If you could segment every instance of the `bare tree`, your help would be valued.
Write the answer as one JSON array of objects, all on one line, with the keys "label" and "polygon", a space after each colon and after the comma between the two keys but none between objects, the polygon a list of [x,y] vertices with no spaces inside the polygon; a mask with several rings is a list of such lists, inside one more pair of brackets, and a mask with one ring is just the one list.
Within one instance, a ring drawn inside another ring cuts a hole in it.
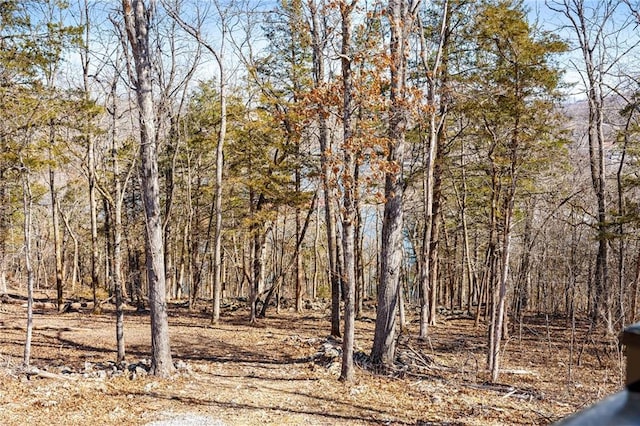
[{"label": "bare tree", "polygon": [[112,187],[111,192],[96,181],[97,187],[109,206],[113,217],[113,223],[111,227],[112,254],[111,269],[110,273],[114,291],[116,310],[116,328],[117,362],[124,361],[126,353],[125,347],[124,328],[124,281],[122,277],[122,245],[124,233],[122,219],[122,214],[127,185],[135,169],[136,161],[131,159],[125,178],[121,176],[118,139],[119,128],[118,123],[119,112],[118,105],[118,83],[121,73],[120,52],[116,52],[116,56],[114,64],[114,74],[110,83],[110,90],[109,94],[110,104],[106,107],[111,120],[110,137],[110,154],[112,178]]},{"label": "bare tree", "polygon": [[607,198],[606,150],[607,138],[605,132],[605,101],[608,89],[608,81],[614,69],[627,52],[618,38],[622,31],[629,26],[631,19],[627,16],[624,21],[619,21],[621,0],[608,0],[592,3],[581,0],[547,0],[547,4],[552,10],[561,14],[567,19],[569,28],[573,33],[576,48],[581,55],[581,62],[576,61],[572,64],[580,76],[588,101],[588,115],[586,136],[588,144],[591,181],[597,205],[597,222],[596,226],[598,245],[594,275],[594,301],[591,315],[594,320],[604,322],[609,333],[613,333],[612,291],[609,285],[609,271],[608,264],[610,240],[608,236],[611,225],[608,213]]},{"label": "bare tree", "polygon": [[388,133],[389,143],[387,158],[389,165],[385,177],[385,198],[381,245],[378,302],[374,339],[371,355],[373,362],[388,367],[393,364],[395,357],[395,346],[396,314],[398,301],[403,249],[402,243],[403,213],[403,195],[404,191],[403,168],[406,130],[408,121],[406,75],[408,36],[413,24],[420,0],[389,0],[387,14],[390,26],[390,62],[391,80],[390,84],[391,98]]},{"label": "bare tree", "polygon": [[[63,294],[64,286],[61,231],[58,207],[58,189],[56,183],[56,172],[58,168],[58,162],[53,153],[56,143],[56,124],[54,119],[50,119],[48,131],[49,142],[48,149],[49,160],[48,175],[48,182],[49,188],[51,221],[55,263],[56,298],[58,311],[62,313],[63,307]],[[60,17],[56,18],[56,13],[60,11],[56,9],[57,5],[52,2],[46,2],[43,5],[43,13],[47,21],[47,34],[51,40],[55,40],[60,43],[57,39],[60,35],[57,29],[58,24],[63,29],[63,24]],[[56,80],[58,75],[60,64],[59,54],[54,56],[50,62],[48,62],[44,68],[46,79],[46,89],[52,93],[55,89]]]},{"label": "bare tree", "polygon": [[23,359],[23,366],[26,367],[30,366],[32,337],[33,329],[33,304],[34,274],[31,259],[32,252],[31,248],[32,236],[32,208],[33,200],[29,175],[29,171],[24,164],[24,160],[21,159],[22,166],[20,171],[22,183],[23,197],[23,214],[24,249],[25,267],[27,275],[27,323]]},{"label": "bare tree", "polygon": [[169,5],[167,1],[163,0],[167,12],[178,24],[213,56],[218,67],[219,78],[218,91],[219,89],[220,124],[218,130],[216,146],[216,170],[215,189],[213,210],[215,214],[213,253],[213,280],[212,323],[218,323],[220,316],[220,303],[222,288],[221,260],[222,256],[222,193],[224,158],[224,145],[227,128],[227,81],[226,68],[224,62],[226,36],[228,29],[228,12],[223,9],[219,1],[214,1],[220,21],[220,44],[217,48],[201,34],[204,17],[198,12],[198,21],[196,25],[189,24],[182,19],[174,6]]},{"label": "bare tree", "polygon": [[354,381],[353,351],[355,332],[355,290],[356,286],[355,261],[355,238],[356,216],[355,193],[357,189],[355,172],[356,166],[356,147],[354,143],[354,91],[351,64],[353,55],[352,36],[352,14],[357,2],[353,0],[349,2],[340,2],[342,36],[341,57],[343,88],[343,144],[342,148],[343,162],[343,173],[342,177],[343,195],[342,221],[343,265],[344,269],[342,278],[345,304],[342,368],[340,379],[344,381]]},{"label": "bare tree", "polygon": [[[98,309],[99,305],[97,299],[97,289],[99,284],[98,273],[98,238],[97,215],[96,188],[95,142],[90,130],[90,124],[87,120],[84,137],[87,148],[87,164],[90,214],[91,238],[91,282],[94,310]],[[80,24],[84,26],[83,43],[83,47],[80,51],[83,81],[83,90],[85,98],[85,102],[89,102],[90,87],[89,83],[90,67],[90,49],[91,31],[92,27],[90,17],[89,0],[85,0],[81,11]]]},{"label": "bare tree", "polygon": [[142,193],[145,207],[147,280],[149,288],[149,299],[151,318],[151,341],[152,371],[154,375],[165,377],[170,375],[175,369],[172,362],[169,337],[167,305],[166,301],[164,259],[157,153],[157,146],[152,85],[152,71],[149,47],[149,27],[155,11],[155,2],[151,1],[148,6],[143,0],[122,0],[125,27],[135,63],[136,78],[135,86],[139,111],[141,146],[141,177]]},{"label": "bare tree", "polygon": [[[424,340],[427,336],[427,324],[434,325],[436,320],[436,291],[437,285],[436,259],[437,245],[432,245],[432,232],[437,224],[437,214],[434,216],[434,188],[436,161],[438,155],[438,145],[442,137],[446,115],[446,108],[441,91],[444,87],[441,83],[443,71],[443,61],[449,38],[448,22],[449,18],[449,2],[445,0],[442,5],[438,43],[434,53],[428,51],[423,28],[420,32],[420,55],[427,82],[428,121],[428,137],[424,149],[423,198],[425,214],[425,224],[423,230],[421,250],[419,259],[421,259],[420,276],[420,328],[419,337]],[[433,60],[428,59],[433,56]]]},{"label": "bare tree", "polygon": [[[340,277],[338,273],[335,223],[333,219],[335,215],[331,181],[331,168],[329,164],[329,130],[328,130],[326,105],[319,103],[317,116],[319,133],[320,157],[322,176],[322,183],[324,198],[325,227],[327,236],[327,251],[332,303],[331,316],[331,335],[340,337]],[[320,16],[319,5],[315,0],[309,0],[308,5],[311,17],[311,29],[312,41],[314,85],[316,90],[323,90],[325,83],[325,59],[324,49],[327,42],[324,35],[326,30],[323,25],[323,21]]]}]

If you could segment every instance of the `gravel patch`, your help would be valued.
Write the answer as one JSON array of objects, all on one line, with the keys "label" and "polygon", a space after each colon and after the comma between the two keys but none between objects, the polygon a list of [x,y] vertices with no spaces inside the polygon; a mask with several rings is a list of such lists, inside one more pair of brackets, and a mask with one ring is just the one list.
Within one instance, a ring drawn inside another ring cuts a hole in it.
[{"label": "gravel patch", "polygon": [[183,414],[175,415],[171,418],[152,422],[147,424],[147,426],[226,426],[224,422],[221,421],[208,416],[204,416],[199,414],[193,414],[187,413]]}]

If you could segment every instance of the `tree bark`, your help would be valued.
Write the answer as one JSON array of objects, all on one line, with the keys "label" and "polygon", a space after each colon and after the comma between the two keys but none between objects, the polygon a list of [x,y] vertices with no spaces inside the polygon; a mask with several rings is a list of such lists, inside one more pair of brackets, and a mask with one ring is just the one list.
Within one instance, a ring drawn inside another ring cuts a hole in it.
[{"label": "tree bark", "polygon": [[75,286],[78,281],[79,259],[79,242],[77,237],[73,231],[70,223],[67,217],[63,213],[60,209],[60,207],[58,204],[58,209],[66,229],[70,236],[73,241],[73,258],[72,262],[71,283],[71,288],[72,292],[76,290]]},{"label": "tree bark", "polygon": [[351,14],[357,2],[353,1],[348,4],[343,1],[340,5],[342,34],[341,61],[343,83],[343,144],[342,148],[344,168],[342,177],[343,195],[342,223],[343,263],[343,273],[342,278],[344,297],[344,328],[342,366],[340,380],[350,382],[354,380],[355,374],[353,360],[353,353],[355,334],[355,290],[356,286],[355,261],[355,238],[356,214],[355,210],[356,174],[355,170],[357,166],[355,161],[354,124],[353,112],[354,106],[354,91],[351,65],[352,49],[352,18]]},{"label": "tree bark", "polygon": [[509,196],[505,202],[506,206],[505,205],[503,228],[502,255],[501,261],[502,265],[497,301],[497,305],[495,309],[495,321],[492,326],[493,337],[492,335],[493,345],[491,356],[491,376],[493,382],[497,382],[499,373],[501,344],[503,329],[503,322],[505,319],[505,306],[511,249],[511,226],[515,197],[516,176],[513,176],[513,181]]},{"label": "tree bark", "polygon": [[98,269],[98,237],[97,214],[96,186],[95,167],[95,142],[91,135],[86,136],[87,141],[88,173],[89,199],[91,238],[91,285],[93,300],[94,311],[98,310],[99,306],[97,298],[97,290],[99,286]]},{"label": "tree bark", "polygon": [[420,37],[421,49],[421,60],[425,71],[427,84],[427,101],[430,107],[428,118],[428,141],[424,148],[423,157],[424,165],[423,182],[424,224],[420,254],[421,266],[419,278],[420,306],[420,321],[419,338],[424,340],[427,336],[428,325],[435,325],[436,321],[437,291],[437,242],[438,236],[432,236],[435,227],[437,232],[437,208],[435,197],[439,196],[436,192],[436,183],[440,179],[436,174],[436,163],[441,142],[444,138],[443,127],[447,111],[446,105],[440,99],[440,108],[437,107],[437,100],[445,95],[438,96],[439,87],[440,77],[446,67],[441,66],[446,62],[444,58],[449,38],[449,3],[445,0],[442,5],[440,40],[434,56],[433,65],[429,65],[429,53],[427,49],[423,30]]},{"label": "tree bark", "polygon": [[4,182],[0,186],[0,295],[3,295],[7,293],[7,268],[6,251],[7,229],[8,221],[7,219],[9,198],[7,189],[4,183],[5,181],[4,170],[0,169],[0,182]]},{"label": "tree bark", "polygon": [[[101,308],[97,299],[97,290],[99,285],[98,270],[98,236],[97,213],[96,185],[95,144],[95,140],[91,133],[91,126],[87,119],[85,130],[85,142],[87,146],[87,164],[90,219],[91,247],[90,257],[91,261],[91,286],[93,302],[93,311],[95,312]],[[83,76],[83,93],[85,102],[89,102],[90,96],[90,87],[89,83],[90,67],[90,48],[91,24],[89,6],[89,0],[85,0],[81,18],[84,22],[84,32],[83,49],[81,53]]]},{"label": "tree bark", "polygon": [[[51,214],[53,238],[55,265],[56,299],[58,312],[62,312],[63,306],[63,289],[64,291],[63,274],[62,247],[61,243],[59,216],[57,201],[57,190],[55,186],[55,172],[53,166],[49,166],[49,187],[51,202]],[[53,148],[55,137],[54,126],[52,122],[50,125],[50,161],[54,161],[51,151]]]},{"label": "tree bark", "polygon": [[[365,295],[365,285],[363,261],[363,236],[364,236],[361,210],[360,205],[360,196],[357,190],[354,195],[355,223],[356,222],[354,240],[355,238],[355,293],[355,312],[356,318],[360,318],[363,311]],[[359,180],[359,168],[356,168],[355,179],[356,185]]]},{"label": "tree bark", "polygon": [[385,200],[382,230],[381,257],[378,291],[378,303],[373,346],[371,356],[373,363],[386,367],[391,367],[395,359],[395,343],[396,317],[403,250],[402,242],[403,214],[403,194],[404,190],[403,171],[405,136],[407,123],[406,86],[406,54],[407,34],[412,25],[412,15],[417,7],[412,0],[410,5],[403,0],[388,0],[388,15],[391,35],[390,42],[391,100],[388,135],[389,139],[389,152],[387,158],[390,170],[385,173]]},{"label": "tree bark", "polygon": [[[324,199],[324,211],[327,240],[328,269],[331,291],[331,336],[341,337],[340,326],[340,276],[338,270],[335,218],[333,199],[333,193],[331,181],[332,173],[329,163],[329,137],[327,119],[329,113],[320,102],[317,115],[319,130],[320,158],[322,173],[322,180]],[[323,50],[326,43],[322,35],[323,30],[316,0],[309,0],[308,4],[311,15],[311,26],[314,78],[314,85],[316,90],[323,90],[325,74],[324,67],[325,56]]]},{"label": "tree bark", "polygon": [[[295,309],[298,313],[302,312],[303,292],[303,288],[302,284],[303,280],[303,272],[302,257],[297,249],[295,255],[294,277],[295,285]],[[300,240],[302,231],[301,226],[301,210],[299,206],[296,206],[295,211],[295,228],[296,242]],[[300,194],[301,188],[301,175],[300,170],[296,170],[295,175],[295,180],[296,192]]]},{"label": "tree bark", "polygon": [[620,3],[607,1],[594,8],[587,6],[583,3],[566,0],[552,1],[552,10],[561,13],[568,19],[575,34],[582,57],[584,69],[579,71],[585,84],[588,106],[587,135],[592,186],[596,198],[597,216],[597,236],[598,244],[593,281],[594,289],[594,299],[591,312],[592,319],[598,322],[603,321],[609,334],[613,334],[612,301],[612,293],[608,285],[609,275],[608,266],[609,248],[606,179],[606,163],[604,130],[605,72],[613,67],[604,67],[603,63],[615,63],[618,59],[609,55],[612,51],[607,49],[608,37],[618,37],[619,33],[604,31],[618,14],[615,10]]},{"label": "tree bark", "polygon": [[139,110],[141,141],[141,181],[145,211],[147,280],[149,288],[149,299],[151,319],[151,338],[152,374],[165,378],[175,371],[172,361],[169,338],[168,319],[165,287],[164,254],[161,214],[157,154],[157,147],[151,73],[152,72],[148,34],[150,20],[153,10],[148,8],[142,0],[122,0],[126,29],[135,62],[136,76],[136,91]]},{"label": "tree bark", "polygon": [[114,167],[113,165],[115,184],[114,192],[115,197],[114,216],[114,232],[113,230],[114,245],[113,252],[114,258],[112,263],[113,267],[112,277],[114,286],[116,306],[116,331],[117,353],[117,362],[121,362],[125,360],[124,319],[124,309],[123,284],[121,266],[122,223],[122,203],[121,184],[118,175],[117,155],[114,155]]},{"label": "tree bark", "polygon": [[221,261],[222,257],[222,192],[224,160],[224,144],[226,136],[227,118],[226,79],[224,66],[219,59],[220,84],[219,89],[221,115],[221,119],[216,146],[216,171],[215,194],[215,221],[214,236],[213,259],[213,293],[212,322],[215,324],[219,322],[222,285]]},{"label": "tree bark", "polygon": [[630,322],[632,323],[636,321],[637,317],[638,293],[639,286],[640,280],[640,250],[639,250],[635,261],[636,265],[635,266],[635,270],[634,279],[632,284],[631,303]]},{"label": "tree bark", "polygon": [[[442,169],[440,165],[434,163],[433,184],[431,197],[432,209],[430,221],[432,222],[431,227],[428,255],[428,263],[429,267],[428,278],[428,286],[430,294],[428,299],[429,309],[428,323],[432,326],[436,324],[437,318],[438,294],[438,275],[439,261],[438,257],[440,233],[440,199],[441,177]],[[441,151],[441,137],[438,137],[437,145],[439,145],[437,151]]]},{"label": "tree bark", "polygon": [[[250,315],[249,320],[251,324],[255,324],[258,316],[258,309],[257,304],[259,301],[259,296],[264,286],[264,257],[267,231],[265,229],[265,224],[260,221],[254,219],[251,228],[251,249],[250,262],[251,266],[250,293],[249,301],[250,307]],[[259,215],[263,208],[265,200],[263,194],[257,195],[250,189],[249,200],[252,219]]]},{"label": "tree bark", "polygon": [[[116,330],[117,362],[123,362],[126,356],[124,330],[124,293],[123,289],[124,283],[122,279],[122,257],[121,250],[123,238],[122,213],[125,190],[128,181],[134,168],[135,161],[131,160],[131,166],[124,181],[124,188],[121,180],[120,171],[120,164],[118,159],[117,138],[118,127],[116,122],[118,114],[117,95],[117,88],[118,78],[114,78],[111,87],[111,98],[112,102],[111,107],[112,118],[111,149],[113,180],[113,193],[110,197],[109,201],[112,205],[113,217],[113,246],[112,277],[115,297],[116,313]],[[119,68],[119,59],[116,63],[116,68]]]},{"label": "tree bark", "polygon": [[23,207],[23,215],[24,213],[23,225],[25,249],[24,248],[25,266],[27,277],[27,322],[23,358],[23,366],[27,367],[30,365],[33,328],[33,304],[34,274],[31,262],[31,244],[32,222],[32,194],[29,179],[29,173],[26,169],[22,171]]}]

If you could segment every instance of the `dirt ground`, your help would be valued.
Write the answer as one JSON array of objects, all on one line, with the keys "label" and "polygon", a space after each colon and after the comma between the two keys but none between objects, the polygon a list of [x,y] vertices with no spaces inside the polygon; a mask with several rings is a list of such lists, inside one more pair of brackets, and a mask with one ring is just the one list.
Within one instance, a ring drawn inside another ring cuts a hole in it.
[{"label": "dirt ground", "polygon": [[169,424],[176,425],[364,425],[372,424],[426,425],[549,424],[622,388],[624,360],[616,345],[581,323],[577,324],[572,351],[572,333],[563,319],[530,317],[515,328],[506,344],[499,384],[489,384],[485,363],[486,328],[475,328],[473,320],[460,315],[441,315],[438,325],[431,327],[429,342],[416,341],[417,317],[399,339],[399,362],[397,371],[383,374],[370,371],[366,358],[372,342],[374,310],[370,309],[357,324],[357,363],[356,382],[348,384],[337,381],[340,372],[339,343],[329,338],[329,312],[322,306],[297,314],[289,310],[273,311],[256,326],[247,325],[247,309],[234,306],[224,310],[220,325],[212,326],[204,304],[191,312],[181,305],[172,305],[170,321],[172,352],[179,371],[172,379],[161,380],[146,374],[150,344],[148,315],[127,311],[125,327],[128,364],[115,366],[115,318],[108,306],[102,314],[92,314],[89,306],[74,312],[59,315],[51,304],[36,304],[32,359],[33,370],[27,374],[20,368],[25,334],[25,307],[16,302],[0,304],[0,425],[73,425],[78,424],[123,425]]}]

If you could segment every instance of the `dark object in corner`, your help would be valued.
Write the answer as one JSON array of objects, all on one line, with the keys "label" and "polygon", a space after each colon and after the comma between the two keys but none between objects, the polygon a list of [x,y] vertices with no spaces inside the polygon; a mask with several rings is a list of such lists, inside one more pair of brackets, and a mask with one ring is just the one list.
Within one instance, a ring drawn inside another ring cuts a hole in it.
[{"label": "dark object in corner", "polygon": [[628,327],[623,331],[620,342],[626,346],[627,365],[626,376],[626,387],[623,391],[613,395],[586,409],[560,421],[555,425],[562,426],[625,426],[640,425],[640,322]]},{"label": "dark object in corner", "polygon": [[640,425],[640,381],[629,386],[623,391],[613,395],[582,411],[560,421],[555,425],[562,426],[623,426]]}]

